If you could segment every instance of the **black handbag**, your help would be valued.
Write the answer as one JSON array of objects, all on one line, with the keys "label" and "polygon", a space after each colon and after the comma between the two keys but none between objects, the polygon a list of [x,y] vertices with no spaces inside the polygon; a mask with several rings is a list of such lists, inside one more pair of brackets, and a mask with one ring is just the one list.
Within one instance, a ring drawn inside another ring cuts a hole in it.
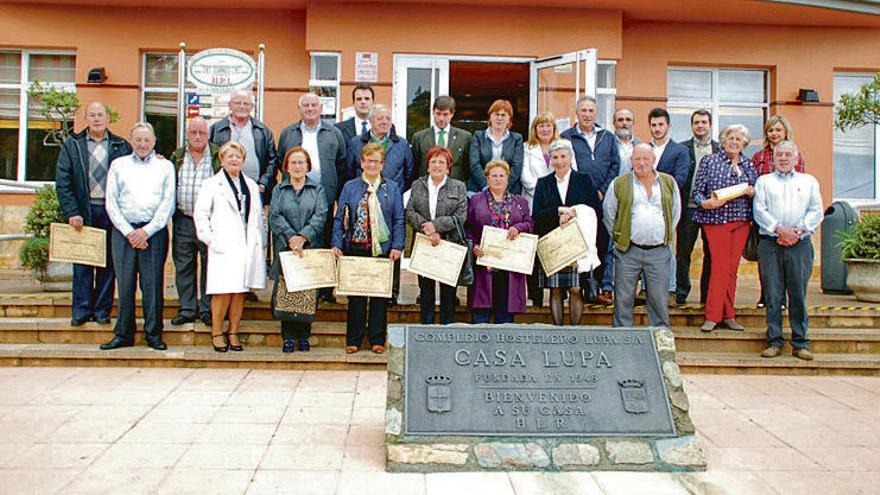
[{"label": "black handbag", "polygon": [[317,306],[317,298],[315,289],[300,291],[288,292],[283,273],[279,273],[273,289],[271,304],[273,318],[284,321],[312,324],[316,318]]},{"label": "black handbag", "polygon": [[755,221],[751,226],[749,235],[746,242],[742,256],[748,261],[754,262],[758,261],[759,226]]},{"label": "black handbag", "polygon": [[467,253],[459,276],[458,285],[463,286],[471,286],[474,282],[474,265],[475,261],[473,251],[473,242],[466,236],[463,224],[457,216],[452,216],[457,238],[456,243],[467,248]]}]

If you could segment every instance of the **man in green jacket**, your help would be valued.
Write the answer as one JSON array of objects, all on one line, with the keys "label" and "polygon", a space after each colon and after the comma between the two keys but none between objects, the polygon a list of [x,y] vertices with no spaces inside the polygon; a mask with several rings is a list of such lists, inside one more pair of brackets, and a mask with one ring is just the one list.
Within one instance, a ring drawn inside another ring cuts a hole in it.
[{"label": "man in green jacket", "polygon": [[[200,116],[187,121],[186,128],[187,146],[176,150],[170,158],[175,167],[176,175],[176,210],[173,216],[172,258],[176,272],[175,280],[180,304],[179,313],[170,321],[174,325],[180,325],[191,322],[198,316],[205,325],[211,326],[210,295],[205,294],[207,263],[207,246],[198,240],[192,215],[197,196],[203,181],[217,173],[221,167],[218,155],[219,148],[213,144],[209,144],[209,127],[206,120]],[[196,298],[196,280],[197,258],[201,259],[199,263],[198,302]]]},{"label": "man in green jacket", "polygon": [[646,276],[646,307],[650,326],[670,326],[667,303],[671,258],[669,247],[674,239],[674,234],[681,212],[681,201],[677,185],[673,176],[654,170],[655,156],[652,147],[644,142],[634,146],[631,160],[632,172],[617,177],[609,186],[603,203],[604,223],[613,239],[617,255],[614,278],[614,308],[613,327],[630,327],[633,322],[633,307],[637,285],[641,272]]}]

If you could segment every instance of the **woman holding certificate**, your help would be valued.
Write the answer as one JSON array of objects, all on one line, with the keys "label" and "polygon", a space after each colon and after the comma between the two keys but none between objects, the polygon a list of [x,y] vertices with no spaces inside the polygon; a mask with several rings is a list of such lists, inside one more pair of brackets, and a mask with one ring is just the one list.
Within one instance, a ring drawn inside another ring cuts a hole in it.
[{"label": "woman holding certificate", "polygon": [[[574,220],[576,216],[575,205],[586,205],[594,210],[600,222],[602,217],[602,204],[590,178],[586,174],[573,173],[572,168],[574,151],[568,140],[556,140],[548,147],[553,173],[539,179],[536,184],[533,206],[533,215],[536,233],[540,236],[545,236],[558,227]],[[583,300],[581,294],[578,271],[574,266],[570,266],[550,276],[546,274],[543,268],[539,268],[539,285],[543,288],[551,288],[550,309],[554,325],[562,325],[564,317],[563,304],[563,291],[567,289],[570,296],[570,320],[572,325],[579,325],[583,312]]]},{"label": "woman holding certificate", "polygon": [[[287,172],[287,177],[273,189],[269,213],[269,222],[273,237],[274,259],[270,274],[276,281],[276,290],[287,290],[286,286],[280,287],[283,279],[279,253],[283,251],[291,251],[301,256],[304,248],[320,248],[322,243],[324,227],[328,213],[328,204],[323,186],[317,181],[306,174],[312,171],[312,163],[309,155],[303,147],[294,147],[287,151],[283,161],[283,170]],[[295,348],[301,351],[310,351],[310,345],[308,340],[311,332],[311,324],[299,321],[289,321],[281,320],[281,331],[283,342],[282,352],[288,353],[293,352]]]},{"label": "woman holding certificate", "polygon": [[[744,126],[737,123],[723,128],[719,138],[723,150],[705,157],[702,161],[694,181],[693,198],[698,207],[693,218],[695,222],[701,223],[707,238],[712,259],[712,265],[707,298],[704,310],[705,320],[700,330],[710,333],[719,325],[741,332],[745,328],[735,320],[734,300],[737,280],[737,270],[750,229],[752,217],[752,198],[757,175],[750,159],[741,153],[750,141],[749,130]],[[737,188],[739,192],[718,197],[717,191],[726,188]]]},{"label": "woman holding certificate", "polygon": [[[503,160],[491,160],[483,171],[488,183],[487,189],[472,196],[468,203],[466,230],[468,236],[474,243],[473,252],[476,257],[482,257],[484,253],[480,246],[484,228],[488,226],[506,230],[508,239],[514,239],[521,233],[531,233],[534,228],[527,201],[521,196],[509,192],[508,187],[510,176],[510,166]],[[474,284],[469,290],[468,304],[472,312],[472,323],[487,323],[492,319],[497,323],[513,323],[515,314],[526,312],[525,275],[476,265],[474,269]]]},{"label": "woman holding certificate", "polygon": [[[239,325],[243,311],[245,294],[250,291],[264,288],[266,279],[264,249],[264,219],[258,184],[241,172],[247,153],[243,145],[231,141],[221,147],[218,154],[223,170],[203,182],[194,207],[194,221],[198,238],[208,246],[208,257],[206,293],[213,296],[211,302],[212,324],[212,344],[215,351],[220,352],[244,350],[238,338]],[[229,323],[228,332],[224,337],[223,326],[228,313]]]},{"label": "woman holding certificate", "polygon": [[[393,261],[400,259],[405,243],[404,210],[401,191],[395,182],[385,180],[381,174],[385,156],[384,149],[380,143],[368,143],[360,151],[362,173],[360,177],[350,180],[344,185],[338,203],[338,209],[333,223],[332,248],[338,260],[341,256],[386,257]],[[385,349],[388,298],[378,297],[348,296],[346,353],[357,353],[366,332],[372,352],[382,354]]]},{"label": "woman holding certificate", "polygon": [[[426,153],[426,166],[428,174],[417,179],[413,184],[410,197],[406,209],[406,219],[413,229],[429,237],[433,245],[437,245],[441,239],[445,240],[456,233],[456,224],[463,226],[467,215],[467,200],[466,187],[464,183],[448,176],[453,163],[451,151],[444,147],[434,146]],[[421,324],[434,324],[436,280],[418,275],[420,293]],[[455,309],[456,287],[440,283],[440,325],[453,323]]]}]

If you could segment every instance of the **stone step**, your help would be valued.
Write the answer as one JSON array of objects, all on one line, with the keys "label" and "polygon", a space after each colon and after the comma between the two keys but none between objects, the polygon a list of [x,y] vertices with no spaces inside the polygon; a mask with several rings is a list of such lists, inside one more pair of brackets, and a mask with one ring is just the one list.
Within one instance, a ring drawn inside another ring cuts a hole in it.
[{"label": "stone step", "polygon": [[683,373],[702,374],[763,374],[798,375],[853,375],[880,376],[880,354],[859,354],[815,353],[815,360],[805,361],[792,356],[790,347],[786,346],[782,355],[774,358],[763,358],[757,353],[678,352],[677,356],[680,369]]},{"label": "stone step", "polygon": [[[848,306],[811,306],[809,310],[811,326],[818,328],[880,328],[880,305]],[[71,296],[19,295],[0,295],[0,317],[70,317]],[[691,304],[670,309],[670,320],[674,327],[698,327],[704,321],[702,305]],[[585,325],[610,325],[612,321],[613,307],[601,305],[586,305],[581,323]],[[419,307],[414,304],[403,304],[388,308],[388,323],[417,323],[419,319]],[[737,320],[747,327],[763,328],[765,324],[765,311],[751,306],[737,307]],[[246,302],[243,319],[268,321],[272,320],[269,301],[263,300],[255,302]],[[346,321],[347,306],[343,303],[332,304],[322,303],[319,307],[317,321]],[[529,307],[526,313],[517,316],[517,323],[549,323],[551,319],[547,308]],[[177,314],[179,304],[176,299],[166,298],[163,317],[170,319]],[[634,310],[635,325],[646,325],[645,307],[638,306]],[[465,306],[458,306],[455,321],[460,322],[470,322],[470,313]]]},{"label": "stone step", "polygon": [[[679,352],[718,353],[760,353],[766,346],[766,330],[762,328],[748,328],[744,331],[718,330],[708,333],[692,327],[687,328],[675,327],[673,331],[676,339],[676,347]],[[880,357],[880,329],[872,328],[810,328],[807,335],[811,341],[811,349],[818,353],[829,354],[874,354]],[[784,328],[783,335],[786,342],[790,342],[791,334],[789,328]]]},{"label": "stone step", "polygon": [[143,345],[109,351],[102,351],[92,344],[0,344],[0,366],[64,366],[87,367],[159,367],[279,369],[336,370],[384,369],[387,361],[386,356],[363,350],[354,354],[346,354],[342,348],[316,348],[309,352],[282,353],[280,349],[267,347],[247,346],[243,352],[216,353],[210,346],[171,346],[165,351],[157,351]]}]

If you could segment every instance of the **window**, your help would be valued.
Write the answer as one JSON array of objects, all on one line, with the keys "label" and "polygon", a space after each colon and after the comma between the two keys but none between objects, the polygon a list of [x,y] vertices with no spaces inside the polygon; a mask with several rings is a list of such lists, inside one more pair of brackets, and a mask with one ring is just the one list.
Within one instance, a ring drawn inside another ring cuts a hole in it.
[{"label": "window", "polygon": [[607,129],[613,129],[613,115],[615,110],[616,98],[616,61],[607,61],[599,60],[597,63],[597,81],[596,88],[597,110],[597,117],[596,122]]},{"label": "window", "polygon": [[323,105],[323,110],[322,117],[336,121],[339,104],[340,57],[339,53],[313,52],[310,54],[311,66],[310,90],[320,97]]},{"label": "window", "polygon": [[[877,140],[878,126],[869,125],[844,132],[834,128],[833,157],[833,197],[837,199],[862,200],[874,200],[880,197],[876,172],[877,156]],[[874,75],[837,73],[833,77],[833,88],[834,102],[838,101],[841,95],[855,93],[863,84],[870,83]]]},{"label": "window", "polygon": [[[166,157],[170,157],[177,146],[178,88],[178,53],[161,54],[148,53],[144,55],[143,102],[143,119],[153,125],[157,136],[156,151]],[[187,82],[186,89],[195,89],[191,84]]]},{"label": "window", "polygon": [[[75,92],[75,55],[62,52],[21,51],[0,51],[0,178],[21,181],[54,181],[56,161],[61,148],[57,146],[47,146],[43,142],[52,124],[39,114],[39,106],[27,96],[27,90],[35,81]],[[27,108],[27,112],[22,112],[21,108]]]},{"label": "window", "polygon": [[671,119],[673,140],[682,141],[691,138],[690,115],[699,108],[707,108],[713,113],[713,138],[717,138],[720,131],[728,125],[738,123],[746,126],[751,133],[752,143],[744,152],[748,157],[760,149],[763,137],[763,126],[768,114],[769,74],[763,70],[710,69],[695,68],[671,68],[668,72],[668,109]]}]

